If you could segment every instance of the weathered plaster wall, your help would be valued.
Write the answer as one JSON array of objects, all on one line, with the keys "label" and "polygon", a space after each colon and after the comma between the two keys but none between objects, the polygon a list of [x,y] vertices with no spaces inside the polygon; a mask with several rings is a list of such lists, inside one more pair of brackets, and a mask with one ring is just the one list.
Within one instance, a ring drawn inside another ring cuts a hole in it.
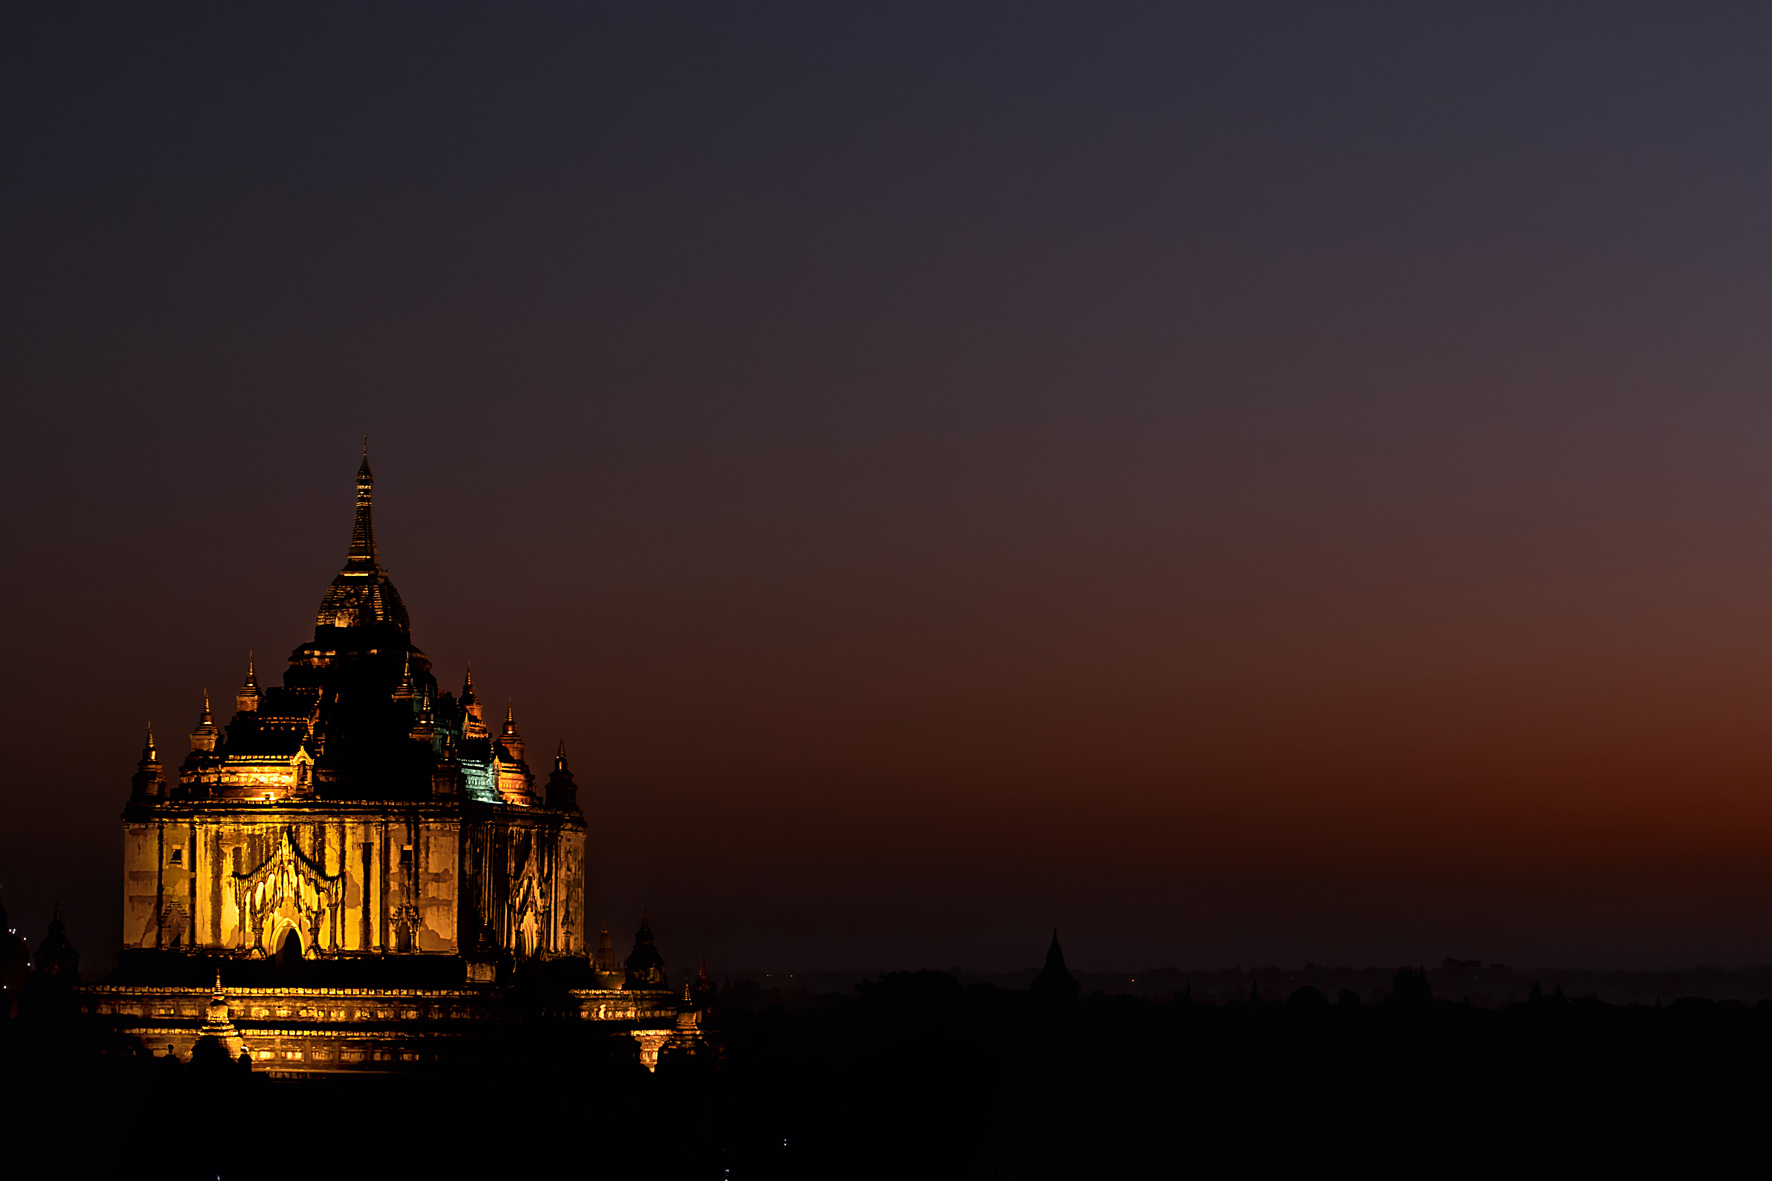
[{"label": "weathered plaster wall", "polygon": [[304,954],[411,952],[453,953],[457,948],[458,823],[412,811],[339,809],[307,805],[285,808],[162,809],[159,816],[125,822],[125,947],[276,952],[293,931],[299,935]]},{"label": "weathered plaster wall", "polygon": [[207,803],[136,808],[125,824],[125,947],[276,954],[293,932],[305,955],[451,954],[584,955],[585,830],[576,816],[540,809],[381,805],[251,805]]}]

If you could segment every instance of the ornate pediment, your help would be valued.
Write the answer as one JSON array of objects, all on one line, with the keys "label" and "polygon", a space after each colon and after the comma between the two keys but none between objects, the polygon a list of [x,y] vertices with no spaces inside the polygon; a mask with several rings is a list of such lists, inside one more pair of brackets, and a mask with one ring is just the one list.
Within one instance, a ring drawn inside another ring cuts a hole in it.
[{"label": "ornate pediment", "polygon": [[239,913],[243,916],[242,933],[252,932],[251,949],[258,952],[277,949],[287,929],[300,935],[306,949],[318,948],[342,897],[343,871],[330,874],[303,851],[295,841],[293,828],[285,828],[273,852],[255,867],[232,874],[232,886]]}]

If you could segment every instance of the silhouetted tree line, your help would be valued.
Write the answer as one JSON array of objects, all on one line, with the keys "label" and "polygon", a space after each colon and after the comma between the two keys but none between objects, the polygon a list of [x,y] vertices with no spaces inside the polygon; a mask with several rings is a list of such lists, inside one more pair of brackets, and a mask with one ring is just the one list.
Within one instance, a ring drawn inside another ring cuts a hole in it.
[{"label": "silhouetted tree line", "polygon": [[[379,1160],[441,1177],[550,1168],[567,1177],[609,1172],[660,1178],[1526,1176],[1711,1175],[1763,1171],[1772,1006],[1695,1000],[1619,1007],[1536,987],[1528,1001],[1494,1010],[1434,997],[1425,972],[1407,968],[1379,1003],[1309,987],[1227,1003],[1195,1003],[1187,988],[1165,1000],[1076,993],[1053,971],[1035,989],[966,985],[946,972],[892,973],[840,995],[733,985],[720,993],[721,1059],[665,1056],[656,1075],[641,1068],[633,1040],[560,1025],[541,1038],[521,1022],[489,1034],[475,1060],[452,1072],[303,1083],[272,1081],[225,1060],[178,1062],[144,1055],[82,1020],[55,983],[42,980],[0,1038],[8,1087],[7,1122],[57,1144],[75,1174],[148,1176],[307,1175],[322,1164],[352,1172]],[[278,1112],[303,1112],[288,1134],[270,1132]],[[254,1113],[267,1113],[267,1131],[253,1136]]]}]

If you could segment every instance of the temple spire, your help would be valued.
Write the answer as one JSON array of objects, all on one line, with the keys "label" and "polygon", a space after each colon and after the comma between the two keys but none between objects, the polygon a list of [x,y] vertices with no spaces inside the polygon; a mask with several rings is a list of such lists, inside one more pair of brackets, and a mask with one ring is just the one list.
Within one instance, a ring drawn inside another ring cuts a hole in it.
[{"label": "temple spire", "polygon": [[214,723],[209,697],[206,688],[203,692],[203,707],[199,722],[193,730],[191,735],[192,751],[214,752],[219,744],[220,730]]},{"label": "temple spire", "polygon": [[[372,513],[373,478],[366,454],[357,472],[355,515],[347,560],[322,599],[316,618],[316,629],[350,628],[357,629],[395,629],[404,636],[411,632],[407,613],[386,571],[380,566]],[[316,630],[317,658],[328,661],[338,654],[341,642],[356,650],[360,640],[367,640],[370,648],[387,656],[399,652],[390,644],[385,647],[374,637],[341,637],[327,630]]]},{"label": "temple spire", "polygon": [[77,984],[79,980],[79,957],[68,938],[58,899],[55,904],[54,915],[45,938],[34,957],[34,968],[39,974],[70,984]]},{"label": "temple spire", "polygon": [[626,977],[623,987],[627,989],[664,989],[668,987],[662,958],[657,949],[647,913],[643,910],[642,924],[636,933],[633,950],[625,961]]},{"label": "temple spire", "polygon": [[473,738],[488,738],[488,731],[483,719],[483,708],[474,691],[471,663],[468,663],[463,689],[459,703],[463,711],[463,725],[464,737]]},{"label": "temple spire", "polygon": [[546,806],[558,809],[577,810],[576,785],[569,767],[563,737],[559,743],[554,769],[546,786],[545,799]]},{"label": "temple spire", "polygon": [[376,566],[378,562],[372,519],[372,498],[373,478],[367,455],[367,439],[366,435],[364,453],[356,480],[356,511],[347,566]]},{"label": "temple spire", "polygon": [[498,741],[513,762],[522,762],[524,758],[524,742],[516,727],[514,720],[514,704],[508,704],[506,718]]},{"label": "temple spire", "polygon": [[1035,995],[1051,1002],[1074,1002],[1079,995],[1080,986],[1068,969],[1054,929],[1044,966],[1032,983],[1031,990]]},{"label": "temple spire", "polygon": [[409,649],[404,655],[403,660],[401,678],[393,693],[393,697],[397,700],[410,701],[419,695],[411,670],[411,653]]},{"label": "temple spire", "polygon": [[133,798],[139,799],[161,795],[164,785],[162,779],[162,769],[158,759],[155,741],[150,721],[147,731],[141,756],[136,772],[131,781]]},{"label": "temple spire", "polygon": [[248,666],[245,681],[235,695],[237,711],[244,712],[255,712],[260,701],[260,691],[255,675],[253,655],[249,649]]},{"label": "temple spire", "polygon": [[692,987],[687,993],[695,1007],[703,1009],[710,1007],[717,989],[709,974],[705,955],[701,961],[700,968]]}]

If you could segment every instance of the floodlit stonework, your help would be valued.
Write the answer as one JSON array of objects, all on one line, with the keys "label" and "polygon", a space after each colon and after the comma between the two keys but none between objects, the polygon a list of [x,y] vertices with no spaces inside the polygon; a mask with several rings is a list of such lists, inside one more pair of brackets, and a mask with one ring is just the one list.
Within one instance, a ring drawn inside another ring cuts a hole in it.
[{"label": "floodlit stonework", "polygon": [[585,937],[585,822],[562,741],[546,784],[537,784],[511,707],[494,733],[468,675],[459,695],[441,688],[425,653],[412,643],[406,610],[377,554],[372,517],[372,476],[366,455],[357,477],[356,512],[348,558],[319,605],[313,640],[293,650],[279,686],[260,687],[251,658],[230,721],[218,726],[206,692],[187,758],[169,776],[150,728],[124,815],[124,947],[113,982],[83,990],[85,1008],[129,1030],[155,1051],[188,1057],[207,1020],[260,1067],[290,1072],[407,1067],[443,1061],[478,1029],[508,1018],[518,991],[532,1014],[539,996],[548,1020],[592,1021],[634,1036],[649,1067],[672,1044],[700,1054],[708,983],[672,994],[646,921],[626,965],[615,964],[605,930],[595,956]]}]

